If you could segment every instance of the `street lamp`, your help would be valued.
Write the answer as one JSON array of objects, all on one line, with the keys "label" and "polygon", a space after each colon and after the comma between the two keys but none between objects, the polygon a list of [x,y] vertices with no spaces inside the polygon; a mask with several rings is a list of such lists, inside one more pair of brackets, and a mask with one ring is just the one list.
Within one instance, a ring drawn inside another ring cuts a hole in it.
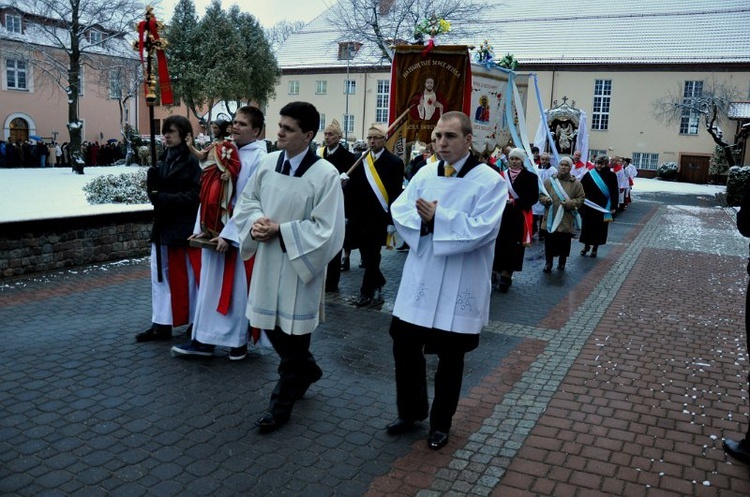
[{"label": "street lamp", "polygon": [[352,42],[347,42],[346,47],[346,54],[347,66],[346,71],[345,94],[346,92],[345,101],[346,99],[345,108],[344,131],[344,137],[347,144],[347,150],[348,148],[348,138],[349,116],[349,96],[351,87],[349,79],[350,71],[350,61],[352,57]]}]

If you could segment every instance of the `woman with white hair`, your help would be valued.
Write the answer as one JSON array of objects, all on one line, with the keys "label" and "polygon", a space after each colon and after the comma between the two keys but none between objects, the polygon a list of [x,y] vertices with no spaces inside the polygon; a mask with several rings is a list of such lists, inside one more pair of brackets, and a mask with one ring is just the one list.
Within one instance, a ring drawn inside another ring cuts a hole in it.
[{"label": "woman with white hair", "polygon": [[512,283],[512,273],[522,270],[525,251],[525,247],[531,243],[532,223],[531,206],[538,201],[538,187],[537,176],[523,166],[528,160],[525,152],[521,149],[515,148],[509,152],[509,168],[501,173],[505,178],[508,188],[508,201],[503,213],[500,229],[495,246],[495,254],[493,262],[493,280],[497,281],[495,288],[502,293],[506,293]]},{"label": "woman with white hair", "polygon": [[585,197],[582,185],[570,172],[573,163],[569,157],[562,157],[558,165],[558,173],[544,181],[544,185],[549,196],[540,193],[539,202],[546,207],[542,223],[547,232],[545,239],[545,252],[546,264],[543,270],[546,273],[551,273],[554,257],[559,257],[557,269],[561,271],[565,269],[566,261],[570,253],[571,241],[576,229],[577,210],[584,204]]}]

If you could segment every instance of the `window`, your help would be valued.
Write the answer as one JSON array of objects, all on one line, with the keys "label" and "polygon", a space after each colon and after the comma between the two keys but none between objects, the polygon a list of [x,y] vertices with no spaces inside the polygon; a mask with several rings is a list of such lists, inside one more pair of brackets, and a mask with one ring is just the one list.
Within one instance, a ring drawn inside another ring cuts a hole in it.
[{"label": "window", "polygon": [[344,93],[347,94],[354,94],[356,90],[356,81],[354,80],[345,80],[344,83]]},{"label": "window", "polygon": [[597,157],[603,155],[607,156],[607,150],[599,149],[589,149],[588,154],[588,161],[593,162],[594,162]]},{"label": "window", "polygon": [[389,105],[389,98],[390,84],[389,80],[378,80],[377,83],[376,110],[376,122],[381,123],[388,123]]},{"label": "window", "polygon": [[698,128],[700,120],[700,114],[691,108],[695,103],[695,99],[702,97],[703,81],[686,81],[685,83],[682,102],[683,106],[680,123],[679,134],[698,135]]},{"label": "window", "polygon": [[5,27],[8,32],[17,33],[22,33],[22,20],[20,16],[11,14],[5,14]]},{"label": "window", "polygon": [[658,154],[652,153],[644,153],[634,152],[632,155],[632,164],[638,169],[656,170],[658,167]]},{"label": "window", "polygon": [[611,95],[612,80],[595,80],[594,97],[591,128],[593,130],[608,130]]},{"label": "window", "polygon": [[351,42],[339,42],[338,53],[338,60],[351,60],[355,57],[362,45],[362,43],[349,41]]},{"label": "window", "polygon": [[316,94],[319,95],[326,95],[327,93],[327,81],[323,80],[320,80],[316,81]]},{"label": "window", "polygon": [[353,133],[354,129],[354,116],[352,115],[344,115],[343,118],[343,127],[345,132],[348,133]]},{"label": "window", "polygon": [[326,124],[326,120],[325,115],[324,113],[320,113],[319,131],[324,131]]},{"label": "window", "polygon": [[93,29],[89,31],[89,38],[90,44],[94,45],[95,44],[101,44],[102,40],[102,32],[95,29]]},{"label": "window", "polygon": [[20,90],[28,90],[27,69],[27,65],[26,61],[18,59],[10,59],[6,59],[6,77],[7,89]]},{"label": "window", "polygon": [[290,80],[288,86],[288,94],[291,95],[298,95],[299,93],[299,81],[297,80]]},{"label": "window", "polygon": [[115,69],[109,71],[109,99],[118,99],[122,98],[122,83],[119,70]]}]

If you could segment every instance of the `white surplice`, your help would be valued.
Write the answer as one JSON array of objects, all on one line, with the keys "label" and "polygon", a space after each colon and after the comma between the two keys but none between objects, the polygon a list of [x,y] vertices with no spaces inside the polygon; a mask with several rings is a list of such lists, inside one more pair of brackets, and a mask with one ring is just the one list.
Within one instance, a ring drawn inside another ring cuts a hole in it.
[{"label": "white surplice", "polygon": [[[233,217],[239,233],[242,259],[256,256],[246,314],[252,326],[261,329],[273,329],[278,326],[287,334],[298,335],[311,333],[320,323],[323,303],[325,273],[328,263],[342,249],[344,234],[344,216],[343,195],[338,172],[330,162],[320,158],[300,177],[286,176],[275,171],[280,152],[270,154],[263,160],[241,196]],[[287,251],[283,251],[278,237],[266,242],[257,242],[251,238],[250,231],[254,222],[262,216],[280,224],[280,234]]]},{"label": "white surplice", "polygon": [[[543,184],[547,179],[551,177],[559,171],[553,166],[549,166],[551,167],[545,169],[537,168],[537,175],[539,180]],[[542,203],[536,202],[532,207],[532,214],[542,216],[545,211],[545,207],[540,204]]]},{"label": "white surplice", "polygon": [[[197,301],[196,313],[193,323],[194,338],[203,343],[231,347],[240,347],[248,343],[248,321],[245,315],[248,292],[248,285],[243,258],[237,254],[234,267],[234,275],[229,308],[226,315],[217,311],[221,294],[226,254],[203,248],[202,253],[200,284]],[[235,194],[231,204],[237,205],[237,198],[244,189],[263,158],[267,155],[265,141],[256,141],[242,147],[239,151],[241,166],[236,185]],[[220,233],[221,237],[230,242],[234,250],[238,250],[239,242],[236,226],[232,216]],[[201,214],[199,210],[195,232],[200,233],[199,219]]]},{"label": "white surplice", "polygon": [[[484,164],[477,165],[462,178],[438,177],[438,163],[432,163],[422,167],[390,208],[396,229],[410,247],[392,314],[404,321],[424,327],[476,335],[488,321],[491,290],[491,274],[495,242],[508,196],[507,184],[501,176]],[[421,237],[422,223],[415,205],[419,197],[429,201],[439,201],[435,212],[433,233]]]}]

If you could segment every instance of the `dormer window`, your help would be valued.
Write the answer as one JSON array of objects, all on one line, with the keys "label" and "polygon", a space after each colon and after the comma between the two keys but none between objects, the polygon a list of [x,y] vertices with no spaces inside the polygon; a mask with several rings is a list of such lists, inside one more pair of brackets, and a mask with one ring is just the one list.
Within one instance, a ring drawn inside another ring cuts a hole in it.
[{"label": "dormer window", "polygon": [[8,32],[17,33],[22,33],[22,20],[21,16],[13,14],[5,14],[5,27]]},{"label": "dormer window", "polygon": [[358,52],[362,45],[362,43],[349,41],[351,42],[339,42],[338,60],[349,60],[353,59]]},{"label": "dormer window", "polygon": [[97,44],[101,44],[102,40],[102,32],[95,29],[91,29],[89,33],[89,40],[92,45]]}]

